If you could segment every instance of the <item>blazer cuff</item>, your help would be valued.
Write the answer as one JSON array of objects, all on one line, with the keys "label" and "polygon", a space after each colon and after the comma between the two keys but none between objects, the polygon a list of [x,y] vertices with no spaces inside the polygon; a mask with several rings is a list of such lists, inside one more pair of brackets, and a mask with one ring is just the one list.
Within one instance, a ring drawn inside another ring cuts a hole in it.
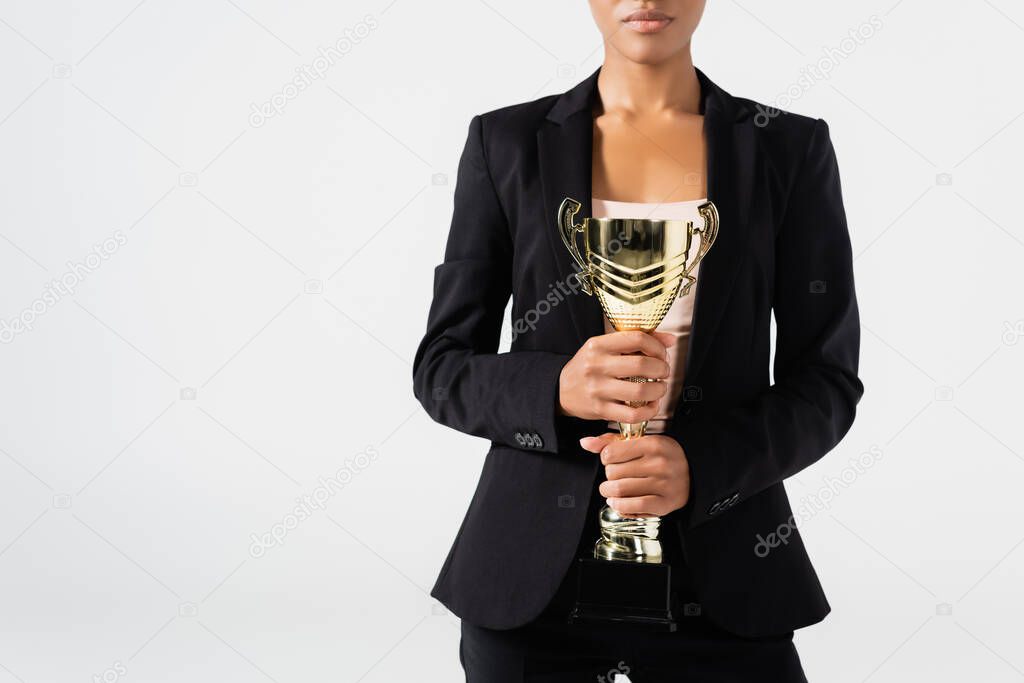
[{"label": "blazer cuff", "polygon": [[508,436],[510,443],[523,449],[556,453],[566,445],[562,443],[566,436],[565,418],[559,414],[559,382],[562,369],[572,358],[568,354],[544,353],[531,358],[530,378],[521,399],[528,407],[528,424],[512,424],[512,433]]}]

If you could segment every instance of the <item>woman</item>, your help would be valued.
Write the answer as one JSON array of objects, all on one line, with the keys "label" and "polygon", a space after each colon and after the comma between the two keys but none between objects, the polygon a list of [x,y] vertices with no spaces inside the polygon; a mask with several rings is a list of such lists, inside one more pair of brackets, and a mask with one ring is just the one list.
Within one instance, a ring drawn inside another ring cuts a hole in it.
[{"label": "woman", "polygon": [[[612,680],[620,672],[634,681],[804,681],[792,630],[823,620],[830,609],[797,532],[782,482],[829,452],[850,428],[863,388],[858,378],[859,326],[849,242],[834,152],[825,122],[788,113],[758,118],[761,105],[730,96],[692,66],[690,40],[704,9],[702,0],[590,0],[591,10],[607,46],[602,68],[568,92],[474,116],[458,173],[453,219],[444,261],[437,269],[427,330],[414,362],[415,393],[435,421],[491,441],[478,488],[432,593],[462,619],[461,659],[470,682]],[[717,241],[698,269],[696,293],[677,300],[657,333],[611,332],[596,300],[577,291],[572,263],[554,224],[563,197],[580,199],[584,216],[688,218],[705,198],[716,205],[721,219]],[[594,547],[596,512],[605,502],[622,515],[659,515],[676,604],[685,604],[675,633],[654,633],[614,624],[591,626],[567,622],[574,595],[574,560]],[[514,339],[510,353],[496,353],[504,309],[511,294]],[[647,437],[621,441],[608,425],[652,419]],[[773,385],[769,383],[771,312],[778,323]],[[641,385],[622,380],[632,375],[659,380]]]}]

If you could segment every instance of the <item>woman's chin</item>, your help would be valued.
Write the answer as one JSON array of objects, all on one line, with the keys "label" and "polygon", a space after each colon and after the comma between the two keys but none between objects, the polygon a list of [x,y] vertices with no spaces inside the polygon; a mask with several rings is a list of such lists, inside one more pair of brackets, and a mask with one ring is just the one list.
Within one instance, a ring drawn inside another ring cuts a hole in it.
[{"label": "woman's chin", "polygon": [[674,42],[650,40],[643,38],[639,40],[622,41],[628,43],[614,45],[618,52],[629,61],[648,66],[655,66],[671,60],[685,45],[680,45]]}]

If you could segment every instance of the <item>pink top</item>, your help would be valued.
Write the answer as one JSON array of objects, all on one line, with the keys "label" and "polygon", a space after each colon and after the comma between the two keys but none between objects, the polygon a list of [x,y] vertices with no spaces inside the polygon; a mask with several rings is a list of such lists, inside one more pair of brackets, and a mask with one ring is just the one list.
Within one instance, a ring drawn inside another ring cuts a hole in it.
[{"label": "pink top", "polygon": [[[685,365],[693,314],[694,286],[687,296],[676,299],[657,330],[675,335],[678,341],[668,352],[668,361],[670,368],[670,377],[667,381],[668,391],[661,401],[658,413],[649,423],[647,433],[662,433],[675,408],[684,383]],[[592,198],[592,215],[596,218],[642,218],[692,221],[699,226],[704,222],[697,209],[707,199],[666,203],[644,203],[612,201]],[[694,240],[691,245],[690,258],[694,257],[699,247],[699,240]],[[615,331],[606,317],[604,323],[606,333]],[[617,423],[611,422],[608,428],[617,432]],[[697,276],[699,265],[689,274]]]}]

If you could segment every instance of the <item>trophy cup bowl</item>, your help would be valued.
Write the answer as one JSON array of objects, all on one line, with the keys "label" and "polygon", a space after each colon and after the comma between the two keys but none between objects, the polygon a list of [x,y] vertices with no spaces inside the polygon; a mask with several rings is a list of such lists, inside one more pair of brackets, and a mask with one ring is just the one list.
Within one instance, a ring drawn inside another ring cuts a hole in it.
[{"label": "trophy cup bowl", "polygon": [[[697,207],[704,224],[696,227],[693,221],[631,218],[585,218],[578,224],[575,219],[581,207],[580,201],[566,197],[560,205],[557,220],[561,238],[578,267],[576,275],[585,294],[596,296],[606,317],[616,331],[631,330],[653,332],[663,320],[676,298],[687,295],[697,279],[691,274],[711,248],[717,235],[719,222],[717,208],[709,201]],[[593,561],[582,560],[579,597],[573,618],[652,623],[675,629],[667,602],[669,567],[662,564],[662,547],[658,540],[659,516],[622,516],[605,505],[600,514],[600,536],[595,545]],[[608,600],[608,585],[643,582],[646,588],[633,598]],[[648,423],[619,423],[622,439],[643,437]],[[621,562],[647,567],[624,571]],[[699,248],[691,258],[690,254],[694,238],[699,240]],[[647,382],[647,377],[629,377],[630,381]],[[635,407],[644,403],[628,402]]]}]

